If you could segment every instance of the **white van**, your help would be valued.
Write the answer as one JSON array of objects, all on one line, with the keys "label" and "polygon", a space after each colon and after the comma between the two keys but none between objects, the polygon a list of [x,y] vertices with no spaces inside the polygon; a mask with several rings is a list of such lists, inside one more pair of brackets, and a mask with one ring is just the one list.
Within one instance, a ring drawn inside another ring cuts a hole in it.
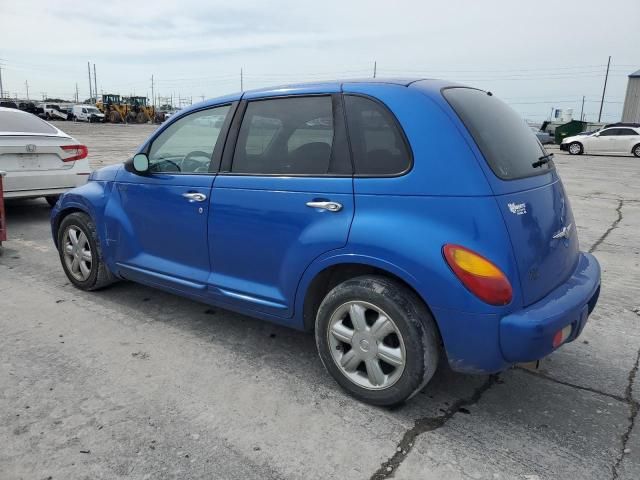
[{"label": "white van", "polygon": [[74,119],[79,121],[96,122],[104,122],[104,114],[98,110],[95,106],[87,105],[74,105],[72,111]]}]

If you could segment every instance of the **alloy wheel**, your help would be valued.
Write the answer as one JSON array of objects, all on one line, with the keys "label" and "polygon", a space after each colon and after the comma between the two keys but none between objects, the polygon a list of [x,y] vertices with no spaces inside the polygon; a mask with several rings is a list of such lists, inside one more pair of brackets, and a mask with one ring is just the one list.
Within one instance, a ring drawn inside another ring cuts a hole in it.
[{"label": "alloy wheel", "polygon": [[406,351],[400,330],[390,316],[373,304],[361,301],[350,301],[338,307],[331,316],[327,333],[332,358],[343,375],[357,385],[370,390],[382,390],[390,387],[398,381],[404,371],[406,360]]},{"label": "alloy wheel", "polygon": [[84,232],[76,226],[70,225],[64,233],[62,246],[63,250],[65,264],[70,274],[77,280],[83,282],[89,278],[91,271],[93,261],[93,257],[90,244],[88,239]]},{"label": "alloy wheel", "polygon": [[575,143],[569,146],[569,150],[571,154],[579,154],[581,150],[581,148],[579,144]]}]

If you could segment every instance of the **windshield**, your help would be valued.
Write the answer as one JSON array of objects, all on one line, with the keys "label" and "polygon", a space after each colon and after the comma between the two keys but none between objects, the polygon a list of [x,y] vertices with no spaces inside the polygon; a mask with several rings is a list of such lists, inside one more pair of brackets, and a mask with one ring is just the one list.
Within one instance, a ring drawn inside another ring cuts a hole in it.
[{"label": "windshield", "polygon": [[491,169],[501,179],[510,180],[528,177],[545,172],[553,167],[553,162],[535,163],[547,154],[538,140],[526,123],[514,110],[491,94],[477,89],[456,87],[443,90],[443,95],[462,121],[475,141]]},{"label": "windshield", "polygon": [[101,113],[97,108],[91,107],[89,108],[87,108],[88,113],[99,114]]}]

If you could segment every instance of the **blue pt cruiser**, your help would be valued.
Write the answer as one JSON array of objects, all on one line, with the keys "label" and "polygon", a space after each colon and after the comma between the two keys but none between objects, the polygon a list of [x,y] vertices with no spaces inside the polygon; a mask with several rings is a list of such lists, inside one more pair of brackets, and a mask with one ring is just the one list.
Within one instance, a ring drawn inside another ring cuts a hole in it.
[{"label": "blue pt cruiser", "polygon": [[538,360],[579,336],[598,299],[601,267],[592,255],[579,251],[575,219],[552,158],[519,116],[489,92],[437,80],[371,79],[290,86],[240,93],[200,103],[178,113],[155,132],[129,161],[93,172],[87,184],[63,195],[52,211],[51,227],[64,271],[75,287],[94,291],[122,278],[287,326],[314,331],[320,358],[333,378],[354,397],[378,406],[402,403],[425,386],[442,360],[459,372],[484,373],[500,371],[516,363]]}]

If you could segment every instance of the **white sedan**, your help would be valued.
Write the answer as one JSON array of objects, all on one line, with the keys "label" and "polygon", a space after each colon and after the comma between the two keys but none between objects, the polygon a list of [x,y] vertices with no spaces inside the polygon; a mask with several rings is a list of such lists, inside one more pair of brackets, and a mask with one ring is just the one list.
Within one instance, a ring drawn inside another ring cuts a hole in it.
[{"label": "white sedan", "polygon": [[611,126],[613,127],[603,129],[591,134],[574,136],[563,139],[560,149],[567,151],[573,155],[578,155],[583,153],[596,154],[633,154],[637,157],[640,157],[640,127],[622,126]]},{"label": "white sedan", "polygon": [[86,182],[91,171],[87,159],[88,151],[86,147],[54,126],[32,114],[15,109],[0,107],[0,170],[6,172],[4,179],[4,199],[44,197],[50,205],[54,205],[60,194],[69,189],[82,185]]}]

